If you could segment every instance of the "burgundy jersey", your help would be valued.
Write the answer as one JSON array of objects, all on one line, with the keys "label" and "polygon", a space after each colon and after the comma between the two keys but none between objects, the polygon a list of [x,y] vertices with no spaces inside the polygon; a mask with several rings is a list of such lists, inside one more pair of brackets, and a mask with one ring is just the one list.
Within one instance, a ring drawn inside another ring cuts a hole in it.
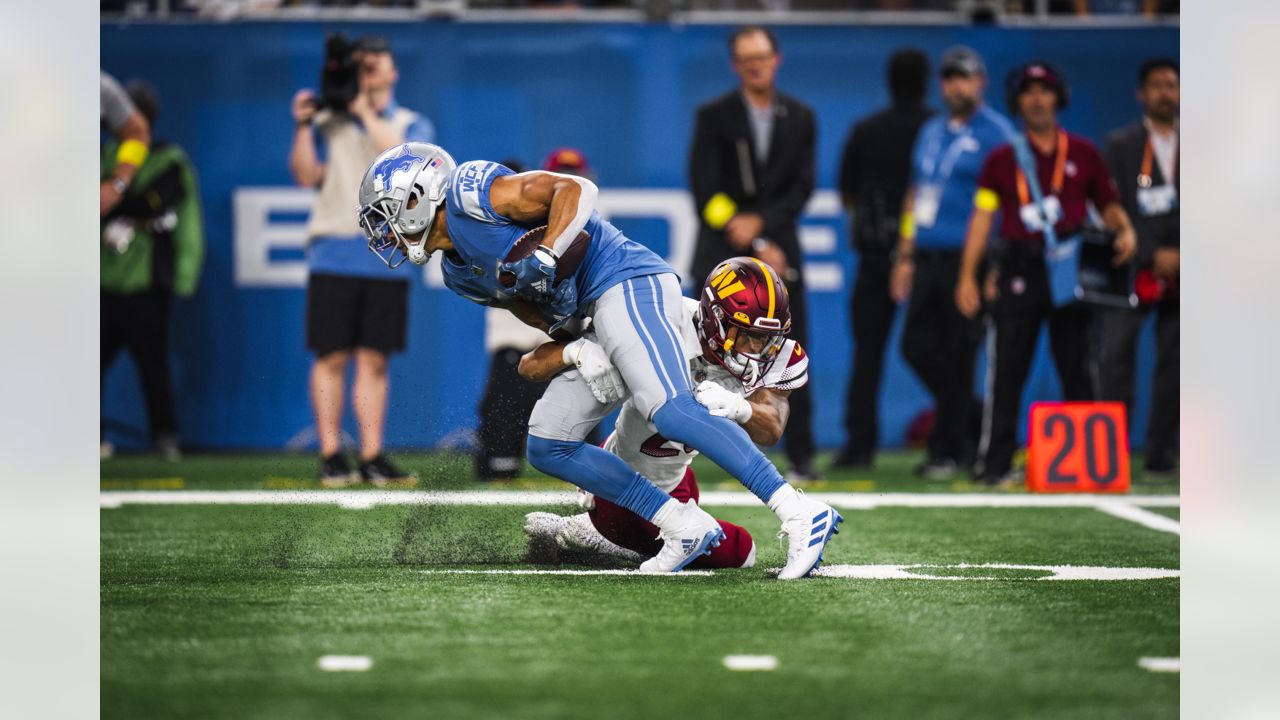
[{"label": "burgundy jersey", "polygon": [[[1086,202],[1091,201],[1099,211],[1119,200],[1118,192],[1101,155],[1091,141],[1079,135],[1064,132],[1067,149],[1064,161],[1060,160],[1058,145],[1050,154],[1043,154],[1028,140],[1034,160],[1041,191],[1045,196],[1055,195],[1061,207],[1061,216],[1054,225],[1059,237],[1077,230],[1084,224],[1087,216]],[[998,196],[1001,218],[999,235],[1007,241],[1043,243],[1043,231],[1027,229],[1021,213],[1022,206],[1030,201],[1028,184],[1019,182],[1020,173],[1013,146],[1006,143],[993,150],[985,160],[979,178],[979,196],[986,190]],[[1055,175],[1061,184],[1055,191]]]}]

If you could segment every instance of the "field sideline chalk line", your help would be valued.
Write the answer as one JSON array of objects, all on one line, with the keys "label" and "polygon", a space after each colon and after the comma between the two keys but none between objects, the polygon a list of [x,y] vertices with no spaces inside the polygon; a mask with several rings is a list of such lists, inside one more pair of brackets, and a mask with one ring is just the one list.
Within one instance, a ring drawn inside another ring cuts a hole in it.
[{"label": "field sideline chalk line", "polygon": [[[846,579],[883,580],[966,581],[1000,580],[1025,581],[1111,581],[1180,578],[1180,569],[1131,567],[1059,566],[1025,565],[995,563],[979,564],[954,564],[853,565],[845,564],[825,565],[815,572],[815,577]],[[631,569],[598,569],[590,570],[568,569],[428,569],[419,571],[424,574],[443,575],[610,576],[671,578],[713,576],[716,571],[704,570],[689,570],[673,574],[647,574]],[[930,573],[925,570],[944,570],[979,571],[988,569],[999,571],[1017,570],[1044,573],[1042,577],[1019,578],[999,575]]]},{"label": "field sideline chalk line", "polygon": [[[127,504],[150,505],[335,505],[350,509],[367,509],[382,505],[571,505],[576,504],[576,492],[551,490],[545,491],[497,490],[491,491],[330,490],[186,490],[182,491],[101,491],[100,508],[117,508]],[[890,507],[931,508],[1090,508],[1160,531],[1180,534],[1180,521],[1147,511],[1142,507],[1180,507],[1180,497],[1175,495],[1132,495],[1069,494],[1053,495],[963,493],[880,493],[814,492],[806,495],[840,508],[854,510]],[[710,491],[701,494],[701,504],[712,507],[743,507],[760,505],[760,501],[748,492]]]}]

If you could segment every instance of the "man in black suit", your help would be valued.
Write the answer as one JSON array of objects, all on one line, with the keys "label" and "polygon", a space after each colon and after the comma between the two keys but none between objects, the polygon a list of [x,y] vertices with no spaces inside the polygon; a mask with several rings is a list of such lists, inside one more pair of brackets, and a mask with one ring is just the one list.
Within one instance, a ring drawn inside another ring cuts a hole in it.
[{"label": "man in black suit", "polygon": [[890,275],[899,234],[900,212],[909,181],[912,148],[919,129],[932,113],[924,104],[929,60],[917,49],[899,49],[889,59],[887,78],[892,101],[891,106],[859,121],[851,130],[843,152],[838,181],[844,205],[853,215],[851,238],[859,257],[851,310],[855,352],[853,372],[847,396],[845,422],[848,438],[834,464],[848,468],[871,468],[878,445],[878,399],[884,355],[897,304],[890,295]]},{"label": "man in black suit", "polygon": [[[803,346],[807,344],[807,315],[801,250],[796,223],[815,186],[815,152],[816,130],[813,112],[801,102],[777,91],[774,82],[781,58],[774,34],[764,27],[753,26],[736,29],[729,41],[732,65],[741,82],[738,88],[699,107],[689,159],[690,183],[701,222],[693,264],[693,286],[697,288],[719,262],[733,256],[751,255],[772,266],[786,282],[792,315],[791,337]],[[791,414],[783,444],[791,466],[790,479],[814,479],[810,383],[790,395]]]},{"label": "man in black suit", "polygon": [[1156,361],[1146,451],[1146,467],[1149,472],[1172,472],[1177,454],[1179,415],[1179,212],[1178,208],[1179,174],[1178,151],[1179,69],[1174,60],[1159,58],[1146,61],[1140,69],[1137,97],[1144,109],[1144,119],[1108,134],[1104,154],[1127,214],[1133,219],[1138,242],[1135,289],[1142,304],[1135,310],[1110,308],[1103,313],[1099,364],[1102,399],[1125,402],[1129,418],[1133,417],[1135,346],[1140,327],[1151,310],[1156,310]]}]

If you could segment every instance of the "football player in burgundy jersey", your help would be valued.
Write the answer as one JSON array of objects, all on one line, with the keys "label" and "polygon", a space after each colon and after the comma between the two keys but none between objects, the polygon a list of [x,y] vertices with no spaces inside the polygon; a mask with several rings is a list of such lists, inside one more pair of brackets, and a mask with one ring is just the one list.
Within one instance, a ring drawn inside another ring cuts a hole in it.
[{"label": "football player in burgundy jersey", "polygon": [[[754,442],[767,446],[779,442],[789,415],[788,395],[807,382],[808,358],[800,344],[787,338],[792,321],[786,289],[772,268],[751,257],[736,257],[723,262],[708,276],[699,300],[684,298],[683,321],[678,327],[698,400],[714,413],[740,423]],[[537,562],[638,563],[658,551],[658,528],[613,503],[580,490],[579,503],[590,512],[569,516],[537,511],[527,515],[525,529],[531,540],[527,559]],[[613,433],[605,441],[604,448],[622,458],[635,470],[682,502],[699,499],[699,489],[690,463],[698,451],[663,437],[628,398],[623,404]],[[694,561],[689,567],[716,568],[751,567],[755,561],[755,545],[749,533],[738,525],[718,519],[726,537],[720,546]],[[525,355],[519,369],[526,379],[544,381],[573,366],[564,360],[569,342],[549,342]],[[607,397],[626,397],[627,391],[610,372],[599,390]],[[573,342],[581,344],[594,342],[587,336]]]}]

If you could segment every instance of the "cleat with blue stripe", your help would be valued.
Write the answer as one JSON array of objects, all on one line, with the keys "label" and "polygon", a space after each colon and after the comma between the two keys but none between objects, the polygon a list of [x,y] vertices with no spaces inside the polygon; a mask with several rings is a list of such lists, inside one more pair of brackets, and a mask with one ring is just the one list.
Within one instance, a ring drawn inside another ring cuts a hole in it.
[{"label": "cleat with blue stripe", "polygon": [[641,564],[639,570],[644,573],[674,573],[680,571],[699,557],[710,553],[712,549],[718,547],[725,538],[725,533],[717,521],[694,502],[690,501],[682,504],[678,511],[680,515],[673,520],[672,532],[662,531],[659,537],[665,542],[658,554]]},{"label": "cleat with blue stripe", "polygon": [[790,580],[809,576],[821,565],[826,545],[838,531],[838,526],[844,519],[834,508],[819,501],[805,498],[801,508],[793,517],[784,522],[779,536],[788,536],[787,562],[779,574],[779,580]]}]

